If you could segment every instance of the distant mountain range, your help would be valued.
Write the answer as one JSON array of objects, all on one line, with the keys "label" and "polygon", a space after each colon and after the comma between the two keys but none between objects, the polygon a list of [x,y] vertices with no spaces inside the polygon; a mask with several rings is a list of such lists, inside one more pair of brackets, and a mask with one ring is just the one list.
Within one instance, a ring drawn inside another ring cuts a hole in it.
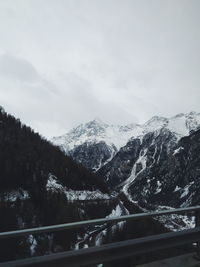
[{"label": "distant mountain range", "polygon": [[80,125],[63,135],[58,137],[54,137],[51,142],[59,147],[65,154],[69,155],[77,161],[81,163],[86,167],[95,171],[99,170],[103,166],[107,164],[116,154],[119,150],[127,144],[129,140],[136,138],[142,139],[147,134],[151,132],[157,132],[163,129],[169,130],[174,136],[177,142],[181,137],[186,136],[193,130],[197,130],[200,124],[200,113],[195,112],[191,112],[186,114],[182,113],[170,118],[155,116],[143,124],[137,124],[133,123],[124,126],[120,125],[111,125],[103,122],[99,119],[96,119],[87,123]]},{"label": "distant mountain range", "polygon": [[[187,206],[199,199],[196,192],[199,187],[198,176],[198,169],[200,169],[200,165],[198,149],[191,146],[200,147],[199,137],[200,119],[200,113],[195,112],[191,112],[186,114],[181,113],[169,118],[155,116],[142,125],[138,124],[131,124],[126,126],[112,125],[107,124],[99,120],[95,120],[81,125],[62,136],[53,138],[52,142],[57,145],[68,155],[88,168],[91,169],[104,179],[104,180],[111,189],[121,190],[133,200],[146,208],[151,206],[152,209],[164,206]],[[196,159],[194,169],[187,170],[189,165],[193,166],[195,158]]]}]

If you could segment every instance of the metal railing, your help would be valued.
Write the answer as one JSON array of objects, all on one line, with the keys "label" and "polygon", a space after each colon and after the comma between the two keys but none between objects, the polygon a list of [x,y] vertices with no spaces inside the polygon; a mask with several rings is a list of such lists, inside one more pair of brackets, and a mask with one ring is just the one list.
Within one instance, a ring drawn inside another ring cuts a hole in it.
[{"label": "metal railing", "polygon": [[[51,267],[55,266],[64,267],[68,266],[72,267],[85,266],[91,264],[96,264],[123,258],[131,257],[139,254],[181,245],[190,244],[200,241],[200,226],[193,229],[145,237],[103,245],[99,247],[90,247],[90,248],[64,252],[41,256],[33,257],[26,259],[0,263],[0,267],[21,266],[46,266]],[[188,212],[200,211],[200,206],[193,207],[181,208],[161,211],[142,213],[109,218],[103,218],[94,220],[90,220],[49,226],[27,229],[6,232],[0,233],[0,239],[16,237],[24,235],[35,234],[58,231],[83,227],[108,223],[116,223],[122,221],[130,221],[159,216],[164,215],[187,213]]]}]

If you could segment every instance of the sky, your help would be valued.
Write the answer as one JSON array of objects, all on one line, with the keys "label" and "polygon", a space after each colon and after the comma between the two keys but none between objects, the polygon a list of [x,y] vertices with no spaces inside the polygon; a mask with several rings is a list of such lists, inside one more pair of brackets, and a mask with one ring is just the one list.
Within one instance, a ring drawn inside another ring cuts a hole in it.
[{"label": "sky", "polygon": [[91,120],[97,117],[108,123],[125,125],[133,122],[142,123],[156,115],[169,117],[181,112],[200,111],[199,99],[200,98],[200,0],[48,0],[0,0],[0,104],[8,112],[21,119],[25,123],[44,136],[49,138],[63,134],[77,125]]}]

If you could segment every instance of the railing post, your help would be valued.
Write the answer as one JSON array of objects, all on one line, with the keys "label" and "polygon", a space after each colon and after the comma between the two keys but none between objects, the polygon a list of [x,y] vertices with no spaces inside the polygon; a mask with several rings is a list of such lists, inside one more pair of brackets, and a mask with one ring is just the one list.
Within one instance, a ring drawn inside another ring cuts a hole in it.
[{"label": "railing post", "polygon": [[[195,227],[199,227],[200,225],[200,210],[196,210],[195,213]],[[196,253],[195,258],[200,261],[200,239],[196,244]]]}]

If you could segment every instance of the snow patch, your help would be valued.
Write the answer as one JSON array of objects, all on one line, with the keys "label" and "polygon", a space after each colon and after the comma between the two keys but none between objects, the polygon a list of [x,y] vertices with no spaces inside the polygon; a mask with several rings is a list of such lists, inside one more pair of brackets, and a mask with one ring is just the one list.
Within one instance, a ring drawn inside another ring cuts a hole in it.
[{"label": "snow patch", "polygon": [[[135,163],[131,172],[131,174],[127,180],[120,185],[118,186],[124,185],[122,190],[127,196],[128,194],[128,189],[132,184],[137,177],[146,167],[146,161],[147,157],[146,155],[147,149],[146,149],[140,153],[140,155],[136,162]],[[139,165],[139,162],[142,166],[142,168],[136,175],[136,168],[138,163]]]},{"label": "snow patch", "polygon": [[64,191],[64,189],[63,185],[59,184],[58,180],[57,182],[57,177],[51,174],[49,174],[49,177],[47,181],[46,187],[47,191],[55,191],[53,192],[57,191],[61,190],[59,191]]},{"label": "snow patch", "polygon": [[180,190],[181,188],[182,187],[176,186],[174,190],[174,192],[176,192]]},{"label": "snow patch", "polygon": [[30,198],[28,191],[21,189],[17,190],[13,190],[8,192],[4,192],[0,194],[0,201],[10,202],[14,202],[19,199],[20,200],[26,200]]},{"label": "snow patch", "polygon": [[174,156],[180,152],[181,151],[185,149],[182,147],[177,148],[179,149],[174,150],[173,156]]},{"label": "snow patch", "polygon": [[190,188],[193,183],[194,185],[194,181],[192,182],[186,186],[185,186],[181,195],[180,198],[183,198],[188,195],[189,191],[189,187]]},{"label": "snow patch", "polygon": [[[170,215],[163,215],[156,218],[155,219],[160,221],[161,223],[165,225],[165,227],[172,231],[178,231],[183,230],[190,229],[195,227],[195,218],[194,216],[190,216],[177,214],[172,214]],[[165,206],[159,206],[155,209],[158,211],[162,211],[167,210],[174,209],[173,207]]]},{"label": "snow patch", "polygon": [[[124,206],[122,202],[120,200],[120,203],[114,208],[116,209],[113,209],[111,213],[107,216],[105,217],[108,218],[119,217],[123,215],[128,215],[129,213],[129,212]],[[115,225],[118,226],[121,230],[126,222],[124,221],[123,221],[121,222],[119,222]]]},{"label": "snow patch", "polygon": [[87,190],[75,190],[69,189],[66,187],[60,184],[55,175],[49,174],[49,176],[46,187],[47,191],[64,193],[68,201],[72,201],[71,202],[80,200],[106,200],[110,199],[110,196],[107,194],[105,194],[98,190],[91,191]]},{"label": "snow patch", "polygon": [[81,191],[75,190],[69,190],[64,192],[68,200],[72,201],[79,200],[96,200],[100,199],[102,200],[106,200],[110,199],[110,196],[108,194],[104,194],[98,190],[92,191],[85,190]]},{"label": "snow patch", "polygon": [[34,235],[29,235],[28,239],[29,245],[30,243],[30,248],[31,256],[33,256],[35,254],[37,245],[37,240],[32,236]]},{"label": "snow patch", "polygon": [[162,183],[161,185],[160,181],[157,181],[157,188],[155,194],[157,194],[161,192],[162,188],[161,189]]}]

